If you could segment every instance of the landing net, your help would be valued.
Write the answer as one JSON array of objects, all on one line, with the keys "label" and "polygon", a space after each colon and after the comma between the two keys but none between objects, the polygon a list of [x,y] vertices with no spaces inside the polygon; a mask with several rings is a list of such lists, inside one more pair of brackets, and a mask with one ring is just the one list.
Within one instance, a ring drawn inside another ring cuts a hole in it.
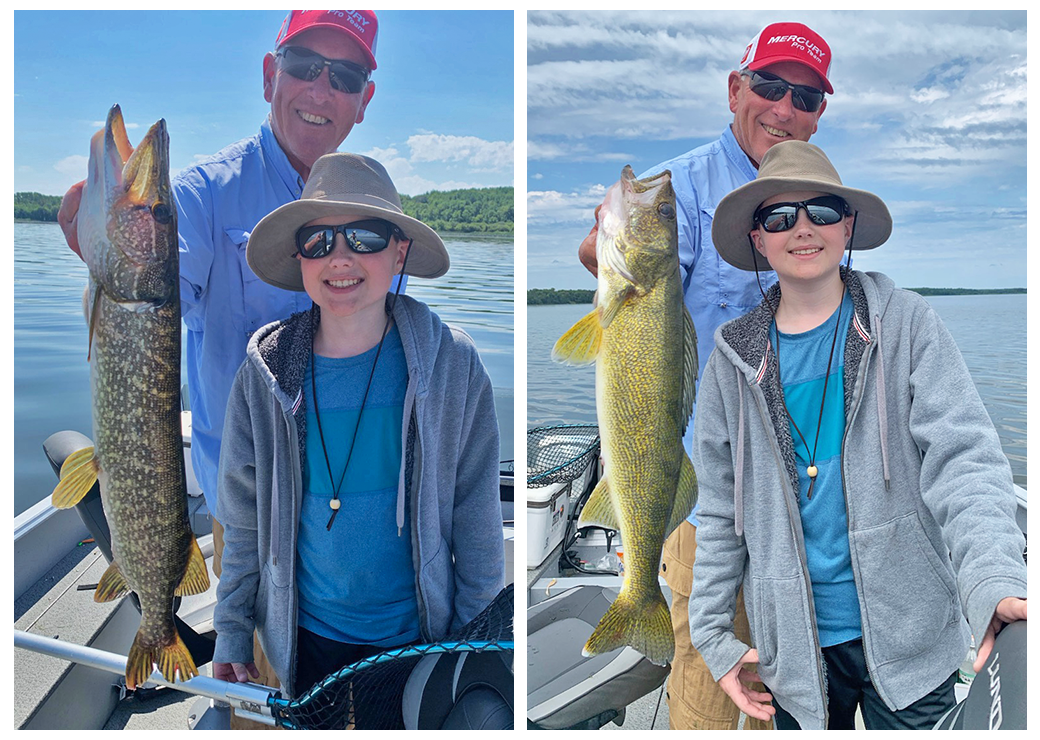
[{"label": "landing net", "polygon": [[527,486],[533,488],[558,483],[567,483],[579,477],[589,465],[595,461],[600,449],[600,440],[597,425],[555,425],[528,430],[527,447]]},{"label": "landing net", "polygon": [[403,729],[402,701],[409,674],[424,656],[460,652],[513,652],[513,585],[508,585],[486,609],[458,632],[442,642],[399,648],[368,657],[331,674],[293,701],[273,697],[270,701],[273,715],[277,724],[288,729]]}]

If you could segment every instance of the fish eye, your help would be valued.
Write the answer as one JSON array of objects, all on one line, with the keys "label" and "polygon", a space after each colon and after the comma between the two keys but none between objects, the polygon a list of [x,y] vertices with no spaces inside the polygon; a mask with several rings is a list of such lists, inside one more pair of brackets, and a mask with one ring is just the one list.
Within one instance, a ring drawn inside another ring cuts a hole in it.
[{"label": "fish eye", "polygon": [[159,223],[164,225],[170,223],[173,218],[173,211],[164,203],[159,202],[152,206],[151,211],[153,218]]},{"label": "fish eye", "polygon": [[658,209],[659,214],[665,218],[669,218],[670,219],[676,217],[676,212],[674,206],[671,204],[666,202],[659,204]]}]

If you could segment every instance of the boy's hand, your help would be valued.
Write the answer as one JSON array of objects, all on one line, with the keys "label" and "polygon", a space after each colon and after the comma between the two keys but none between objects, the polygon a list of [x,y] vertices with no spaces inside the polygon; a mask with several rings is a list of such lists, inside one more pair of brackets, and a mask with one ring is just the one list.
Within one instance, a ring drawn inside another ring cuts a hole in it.
[{"label": "boy's hand", "polygon": [[742,712],[748,716],[765,721],[770,720],[776,711],[770,702],[772,698],[771,694],[756,691],[743,682],[762,682],[756,671],[745,666],[749,664],[757,664],[758,660],[757,650],[751,648],[731,670],[718,681],[719,685]]},{"label": "boy's hand", "polygon": [[1027,618],[1027,600],[1012,597],[1008,597],[999,602],[977,653],[977,658],[973,665],[973,669],[977,672],[981,671],[992,650],[996,635],[1006,624]]},{"label": "boy's hand", "polygon": [[259,673],[253,661],[247,664],[235,663],[229,663],[213,662],[213,668],[214,678],[234,683],[241,682],[248,682],[251,676],[254,679],[259,678]]},{"label": "boy's hand", "polygon": [[58,223],[70,248],[82,259],[77,232],[78,214],[85,184],[85,180],[73,185],[63,197],[57,216]]}]

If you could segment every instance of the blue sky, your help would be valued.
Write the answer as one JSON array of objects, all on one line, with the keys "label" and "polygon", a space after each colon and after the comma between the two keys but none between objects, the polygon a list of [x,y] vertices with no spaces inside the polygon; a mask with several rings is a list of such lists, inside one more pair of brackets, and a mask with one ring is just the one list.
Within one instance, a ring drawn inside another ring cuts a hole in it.
[{"label": "blue sky", "polygon": [[[120,104],[134,145],[155,120],[166,118],[171,141],[171,168],[174,172],[258,130],[270,107],[263,99],[262,58],[272,48],[286,10],[242,11],[15,11],[14,16],[14,190],[59,195],[85,175],[89,140],[115,102]],[[435,189],[512,185],[514,160],[514,12],[379,11],[380,29],[377,48],[376,93],[362,124],[356,126],[340,149],[367,154],[383,161],[401,192],[413,195]]]},{"label": "blue sky", "polygon": [[826,151],[847,185],[872,191],[886,200],[895,222],[892,238],[880,248],[854,256],[856,269],[883,271],[904,287],[1024,287],[1026,283],[1026,12],[1018,11],[861,12],[818,11],[530,12],[527,31],[528,139],[528,287],[595,288],[595,280],[577,263],[576,248],[593,223],[593,210],[626,163],[638,172],[718,137],[731,120],[725,83],[748,42],[767,23],[787,20],[804,22],[826,38],[834,54],[830,77],[835,90],[812,141]]}]

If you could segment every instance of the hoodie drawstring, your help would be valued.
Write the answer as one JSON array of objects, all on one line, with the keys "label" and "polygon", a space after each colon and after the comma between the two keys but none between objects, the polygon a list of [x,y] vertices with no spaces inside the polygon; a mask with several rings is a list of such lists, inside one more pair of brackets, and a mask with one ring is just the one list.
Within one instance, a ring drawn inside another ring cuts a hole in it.
[{"label": "hoodie drawstring", "polygon": [[737,383],[739,392],[738,429],[734,486],[734,512],[735,532],[738,537],[742,536],[743,530],[743,497],[742,493],[743,483],[744,453],[744,418],[745,414],[744,403],[744,385],[745,381],[740,372],[735,368],[737,375]]},{"label": "hoodie drawstring", "polygon": [[884,481],[886,490],[890,489],[890,480],[888,450],[888,434],[887,413],[886,392],[883,356],[881,349],[881,326],[880,317],[875,315],[874,320],[875,338],[877,342],[877,358],[876,369],[878,414]]}]

